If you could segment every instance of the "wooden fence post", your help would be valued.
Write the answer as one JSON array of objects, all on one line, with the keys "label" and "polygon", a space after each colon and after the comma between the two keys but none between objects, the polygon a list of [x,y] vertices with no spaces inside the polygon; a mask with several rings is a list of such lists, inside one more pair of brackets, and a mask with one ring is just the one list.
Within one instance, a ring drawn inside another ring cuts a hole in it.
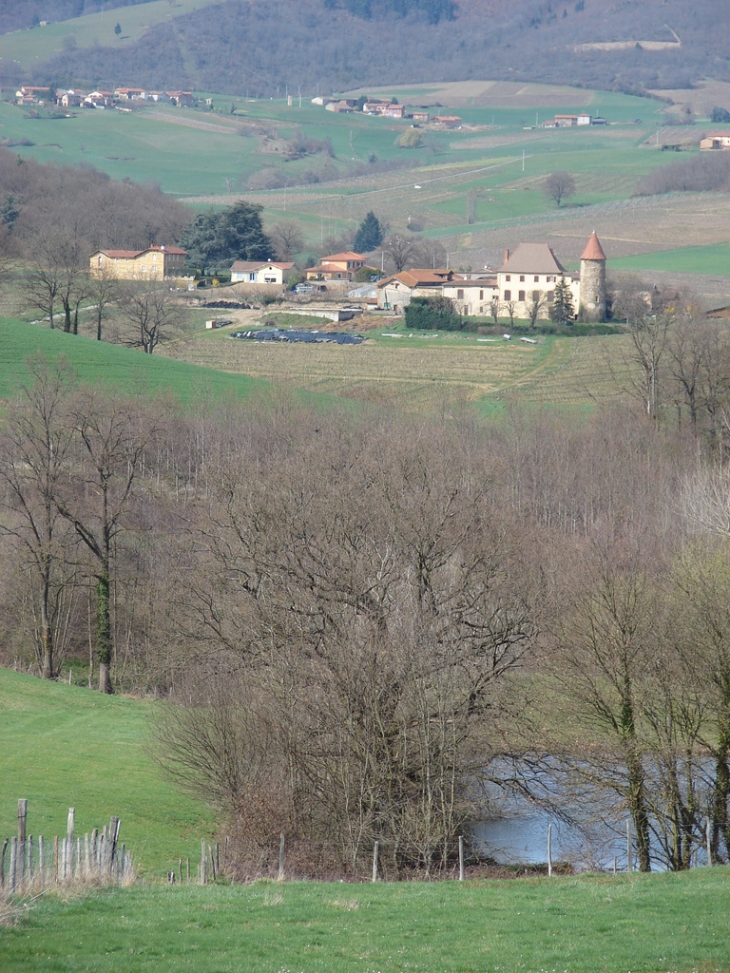
[{"label": "wooden fence post", "polygon": [[9,889],[11,893],[15,891],[16,887],[17,854],[18,848],[18,840],[15,836],[11,839],[10,852]]},{"label": "wooden fence post", "polygon": [[72,842],[74,838],[75,820],[75,808],[70,807],[68,811],[67,826],[67,838]]},{"label": "wooden fence post", "polygon": [[38,865],[39,877],[42,885],[45,881],[46,874],[45,871],[45,855],[44,836],[39,834],[38,843]]},{"label": "wooden fence post", "polygon": [[0,888],[4,887],[5,883],[5,861],[6,851],[8,844],[8,840],[6,837],[3,842],[2,850],[0,854]]},{"label": "wooden fence post", "polygon": [[551,843],[552,825],[553,824],[549,823],[547,833],[547,857],[548,873],[548,877],[552,877],[552,856]]},{"label": "wooden fence post", "polygon": [[708,866],[712,866],[713,862],[712,861],[711,834],[711,824],[709,816],[706,819],[706,825],[705,829],[706,833],[706,840],[707,862]]},{"label": "wooden fence post", "polygon": [[463,837],[461,834],[458,839],[459,863],[459,881],[464,881],[464,845]]},{"label": "wooden fence post", "polygon": [[278,876],[278,881],[284,881],[285,877],[285,836],[283,832],[280,835],[279,857]]},{"label": "wooden fence post", "polygon": [[25,862],[26,858],[25,851],[28,801],[25,799],[18,799],[18,846],[16,850],[16,881],[19,886],[22,881],[25,870]]},{"label": "wooden fence post", "polygon": [[54,836],[53,851],[53,879],[54,883],[58,883],[59,879],[59,840],[58,835]]},{"label": "wooden fence post", "polygon": [[199,879],[201,885],[205,885],[207,881],[207,852],[205,839],[202,839],[201,846],[201,851],[200,874]]},{"label": "wooden fence post", "polygon": [[25,869],[27,880],[28,882],[32,882],[33,876],[33,836],[29,835],[26,841],[26,862]]},{"label": "wooden fence post", "polygon": [[377,882],[378,872],[379,848],[379,841],[376,840],[374,844],[373,854],[372,873],[372,882]]},{"label": "wooden fence post", "polygon": [[28,803],[27,799],[18,799],[18,840],[21,844],[25,842],[26,836],[27,811]]}]

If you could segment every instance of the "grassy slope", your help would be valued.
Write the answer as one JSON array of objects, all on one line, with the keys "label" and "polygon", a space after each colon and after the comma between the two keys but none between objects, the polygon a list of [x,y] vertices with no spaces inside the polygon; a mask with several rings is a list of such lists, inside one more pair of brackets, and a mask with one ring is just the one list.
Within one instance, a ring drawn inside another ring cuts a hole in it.
[{"label": "grassy slope", "polygon": [[68,807],[76,808],[76,832],[81,834],[106,824],[113,813],[122,819],[121,835],[141,870],[162,873],[181,857],[199,855],[200,838],[212,833],[213,821],[210,811],[163,780],[150,755],[149,719],[156,704],[119,697],[106,697],[86,689],[48,682],[0,668],[0,735],[2,754],[2,774],[0,790],[0,838],[15,833],[18,797],[29,799],[28,831],[47,838],[65,833]]},{"label": "grassy slope", "polygon": [[157,354],[150,356],[137,351],[78,336],[73,336],[22,321],[0,318],[0,398],[7,398],[16,392],[21,383],[29,380],[26,360],[38,353],[51,362],[64,355],[77,371],[81,382],[115,388],[131,393],[168,393],[189,404],[199,399],[210,400],[226,395],[245,396],[264,391],[267,387],[265,383],[239,375],[233,375],[170,359]]},{"label": "grassy slope", "polygon": [[641,254],[612,260],[611,267],[615,270],[648,271],[664,271],[676,273],[687,273],[724,276],[730,276],[730,244],[720,244],[715,246],[697,247],[686,247],[658,252]]},{"label": "grassy slope", "polygon": [[156,973],[160,970],[263,973],[403,973],[507,973],[511,971],[585,973],[727,970],[730,951],[728,924],[730,888],[724,868],[674,875],[484,882],[376,885],[309,884],[273,885],[260,883],[240,888],[139,888],[100,894],[73,901],[47,900],[38,904],[16,928],[4,931],[0,947],[0,964],[6,973],[71,973]]},{"label": "grassy slope", "polygon": [[[36,61],[44,61],[63,50],[64,38],[73,36],[79,48],[92,46],[98,42],[103,46],[116,46],[129,44],[139,40],[149,27],[169,20],[215,2],[215,0],[154,0],[145,4],[108,10],[36,28],[10,33],[0,38],[0,57],[19,62],[23,68],[31,68]],[[114,32],[114,27],[118,22],[122,28],[122,33],[118,39]]]}]

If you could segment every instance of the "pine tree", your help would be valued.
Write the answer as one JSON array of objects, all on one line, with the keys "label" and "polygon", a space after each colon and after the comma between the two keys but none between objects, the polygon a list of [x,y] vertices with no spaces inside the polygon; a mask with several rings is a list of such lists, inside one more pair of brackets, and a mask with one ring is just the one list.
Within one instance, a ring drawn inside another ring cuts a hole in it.
[{"label": "pine tree", "polygon": [[355,238],[354,243],[355,250],[360,253],[368,253],[374,250],[382,243],[385,234],[379,221],[373,211],[369,211],[360,225]]},{"label": "pine tree", "polygon": [[551,312],[551,317],[554,322],[563,326],[567,324],[571,324],[574,319],[575,315],[572,293],[569,285],[565,277],[561,277],[557,282],[555,288]]}]

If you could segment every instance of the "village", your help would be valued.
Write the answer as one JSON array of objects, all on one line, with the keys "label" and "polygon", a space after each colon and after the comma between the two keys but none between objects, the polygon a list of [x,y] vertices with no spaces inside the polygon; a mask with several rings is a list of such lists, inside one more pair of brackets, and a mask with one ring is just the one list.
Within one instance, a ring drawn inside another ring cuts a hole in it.
[{"label": "village", "polygon": [[[505,315],[511,320],[527,319],[533,322],[550,317],[558,292],[582,321],[602,322],[606,316],[606,255],[594,230],[581,255],[579,273],[568,272],[550,247],[543,243],[522,243],[511,252],[505,249],[503,265],[496,272],[460,273],[448,268],[414,268],[383,276],[367,263],[368,256],[350,250],[323,257],[319,264],[306,270],[306,281],[293,286],[294,296],[321,295],[334,285],[333,298],[344,297],[362,302],[360,306],[397,315],[402,314],[413,298],[448,298],[457,314],[466,317]],[[90,258],[91,277],[105,275],[119,279],[147,281],[173,280],[188,281],[188,289],[194,287],[194,277],[184,277],[187,252],[179,247],[162,245],[138,251],[108,249],[96,251]],[[242,290],[268,288],[274,296],[282,293],[294,268],[293,262],[238,260],[230,268],[231,284],[243,285]],[[351,284],[364,277],[369,279],[352,289]]]}]

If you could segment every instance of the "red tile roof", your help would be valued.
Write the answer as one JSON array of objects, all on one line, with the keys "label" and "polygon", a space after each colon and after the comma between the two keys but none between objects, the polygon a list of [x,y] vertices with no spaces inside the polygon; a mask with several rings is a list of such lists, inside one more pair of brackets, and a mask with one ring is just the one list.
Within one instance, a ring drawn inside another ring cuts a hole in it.
[{"label": "red tile roof", "polygon": [[581,256],[580,260],[605,261],[607,259],[596,233],[593,231]]}]

